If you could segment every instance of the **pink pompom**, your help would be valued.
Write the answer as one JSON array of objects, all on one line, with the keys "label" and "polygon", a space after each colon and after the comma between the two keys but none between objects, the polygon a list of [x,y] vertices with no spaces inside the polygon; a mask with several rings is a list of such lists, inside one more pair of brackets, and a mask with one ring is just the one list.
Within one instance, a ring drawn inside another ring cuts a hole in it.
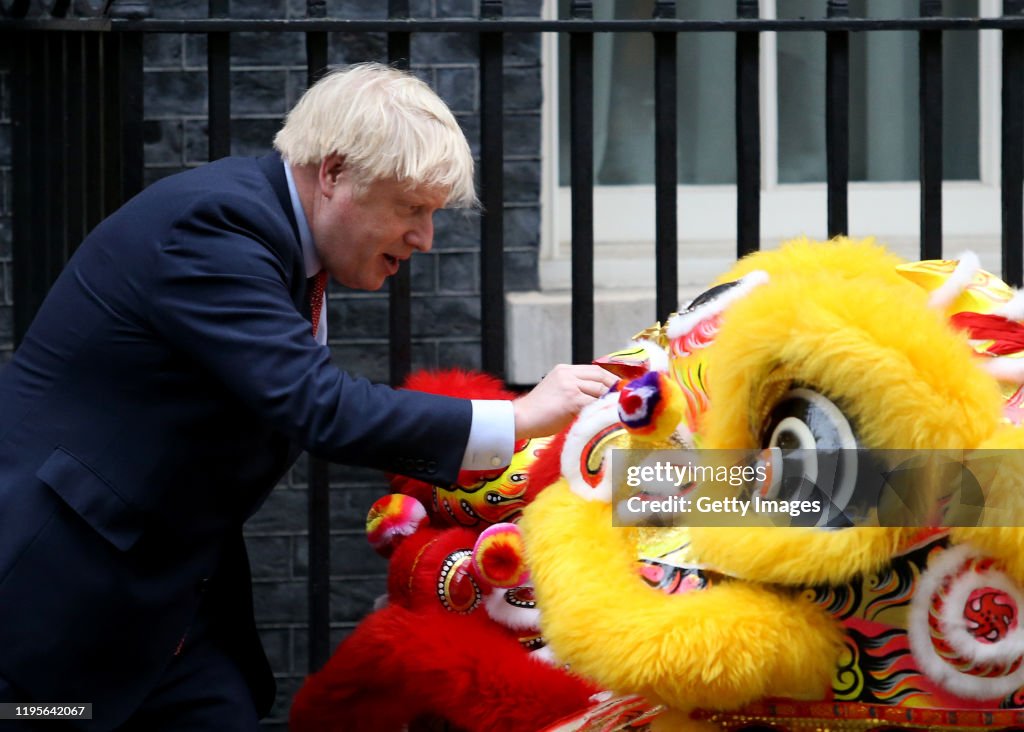
[{"label": "pink pompom", "polygon": [[402,494],[389,494],[376,501],[368,512],[366,525],[367,537],[374,550],[388,558],[399,541],[417,531],[427,518],[426,510],[420,502],[413,497]]},{"label": "pink pompom", "polygon": [[529,571],[525,562],[525,550],[521,533],[517,525],[509,523],[499,523],[489,527],[482,532],[476,542],[473,552],[473,568],[479,579],[492,587],[507,588],[523,585],[529,580]]}]

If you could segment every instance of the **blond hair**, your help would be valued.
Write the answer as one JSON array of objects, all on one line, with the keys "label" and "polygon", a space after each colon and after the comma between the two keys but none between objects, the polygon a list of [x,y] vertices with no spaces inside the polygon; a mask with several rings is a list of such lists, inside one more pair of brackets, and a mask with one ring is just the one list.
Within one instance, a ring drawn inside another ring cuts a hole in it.
[{"label": "blond hair", "polygon": [[446,206],[459,208],[474,207],[477,203],[473,180],[474,163],[466,138],[448,107],[427,84],[408,73],[377,63],[363,63],[330,72],[306,91],[288,115],[283,126],[274,138],[274,146],[288,162],[295,165],[318,164],[331,153],[343,156],[355,178],[357,191],[380,179],[393,178],[414,187],[426,186],[448,191]]}]

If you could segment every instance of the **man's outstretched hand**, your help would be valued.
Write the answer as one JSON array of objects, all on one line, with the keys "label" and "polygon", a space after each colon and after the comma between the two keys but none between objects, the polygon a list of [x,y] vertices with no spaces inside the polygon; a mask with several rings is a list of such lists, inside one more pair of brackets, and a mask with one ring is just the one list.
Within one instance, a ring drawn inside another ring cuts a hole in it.
[{"label": "man's outstretched hand", "polygon": [[556,366],[528,393],[513,402],[515,421],[515,436],[517,440],[554,434],[567,426],[581,409],[602,395],[618,381],[617,377],[601,367],[593,365],[571,365],[561,364]]}]

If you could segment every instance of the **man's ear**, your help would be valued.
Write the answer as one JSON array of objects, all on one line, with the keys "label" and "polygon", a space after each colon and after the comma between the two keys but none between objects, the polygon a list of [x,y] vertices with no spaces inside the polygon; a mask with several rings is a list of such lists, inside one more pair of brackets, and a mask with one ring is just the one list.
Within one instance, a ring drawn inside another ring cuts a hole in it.
[{"label": "man's ear", "polygon": [[331,153],[321,161],[318,172],[318,183],[322,194],[326,197],[331,197],[339,184],[345,178],[346,172],[345,157],[336,153]]}]

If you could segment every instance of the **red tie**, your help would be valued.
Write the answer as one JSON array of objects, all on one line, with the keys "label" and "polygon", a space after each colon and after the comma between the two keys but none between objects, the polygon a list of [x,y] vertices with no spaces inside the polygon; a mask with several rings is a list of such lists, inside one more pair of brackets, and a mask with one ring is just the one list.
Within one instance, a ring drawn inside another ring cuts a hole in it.
[{"label": "red tie", "polygon": [[313,277],[310,292],[310,299],[312,326],[312,332],[315,339],[317,333],[327,280],[329,274],[324,270],[322,270]]}]

